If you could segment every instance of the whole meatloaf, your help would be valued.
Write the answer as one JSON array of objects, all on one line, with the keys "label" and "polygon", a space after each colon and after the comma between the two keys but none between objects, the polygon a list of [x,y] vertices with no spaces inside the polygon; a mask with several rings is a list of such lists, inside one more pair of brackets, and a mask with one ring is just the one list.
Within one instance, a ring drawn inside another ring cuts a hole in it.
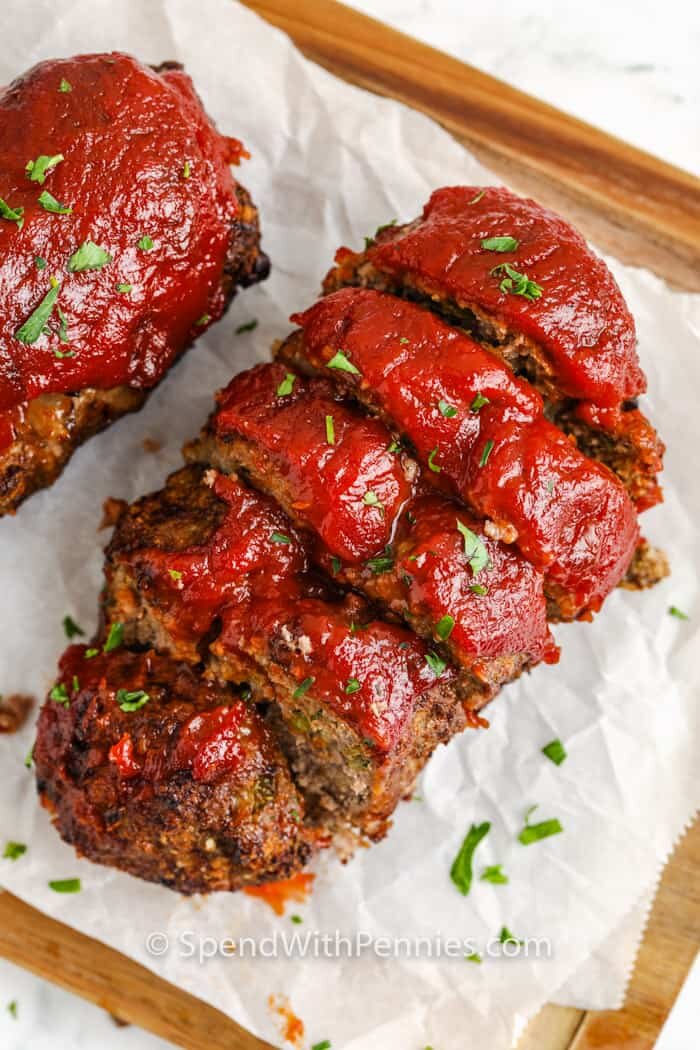
[{"label": "whole meatloaf", "polygon": [[521,198],[503,187],[452,186],[434,191],[419,218],[402,226],[390,221],[367,240],[364,252],[341,248],[324,284],[326,293],[348,284],[389,291],[427,306],[470,334],[543,392],[549,416],[576,438],[582,450],[606,463],[620,476],[640,511],[662,499],[657,476],[662,467],[663,446],[648,420],[638,409],[637,400],[647,387],[639,362],[634,321],[607,264],[590,250],[582,236],[562,218],[531,199]]},{"label": "whole meatloaf", "polygon": [[123,414],[141,407],[148,393],[193,340],[222,315],[238,287],[266,277],[269,262],[260,249],[257,213],[246,191],[234,181],[229,167],[247,155],[239,141],[221,135],[207,116],[188,76],[173,63],[151,70],[125,54],[113,53],[42,62],[0,92],[0,401],[0,515],[13,511],[32,491],[53,483],[77,445]]},{"label": "whole meatloaf", "polygon": [[304,826],[304,802],[292,783],[281,752],[259,715],[234,689],[206,681],[187,666],[151,651],[135,653],[122,648],[106,652],[72,645],[62,657],[57,680],[40,714],[34,757],[39,793],[61,836],[84,856],[185,893],[233,890],[270,879],[287,877],[302,866],[311,852],[311,838]]}]

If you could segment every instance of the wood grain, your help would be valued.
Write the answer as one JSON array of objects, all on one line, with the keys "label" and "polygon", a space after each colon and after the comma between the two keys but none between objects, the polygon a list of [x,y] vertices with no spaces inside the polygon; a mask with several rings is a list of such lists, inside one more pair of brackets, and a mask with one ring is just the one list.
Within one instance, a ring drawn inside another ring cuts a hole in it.
[{"label": "wood grain", "polygon": [[288,34],[308,57],[345,79],[377,93],[395,98],[433,117],[512,186],[563,212],[593,241],[626,262],[647,266],[679,287],[700,291],[700,180],[474,68],[332,0],[242,0],[249,7]]},{"label": "wood grain", "polygon": [[[436,119],[508,183],[561,211],[595,242],[626,262],[646,266],[681,287],[700,291],[700,181],[675,168],[423,44],[329,0],[243,0],[264,17],[287,32],[306,54],[350,82],[402,101]],[[0,892],[0,955],[102,1006],[120,1019],[141,1026],[187,1050],[268,1050],[270,1045],[253,1037],[220,1012],[166,982],[119,953],[34,910],[10,894]],[[548,1005],[530,1022],[519,1050],[651,1050],[691,963],[700,939],[700,910],[697,872],[700,868],[700,827],[699,823],[682,841],[664,874],[624,1010],[599,1014]]]}]

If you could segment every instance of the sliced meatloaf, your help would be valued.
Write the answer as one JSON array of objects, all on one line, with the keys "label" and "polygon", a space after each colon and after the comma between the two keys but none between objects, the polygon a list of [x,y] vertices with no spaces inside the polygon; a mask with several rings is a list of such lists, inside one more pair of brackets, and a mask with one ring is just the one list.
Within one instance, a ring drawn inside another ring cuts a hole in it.
[{"label": "sliced meatloaf", "polygon": [[423,467],[426,480],[462,498],[475,513],[486,519],[488,532],[516,545],[523,556],[543,574],[552,619],[588,618],[622,579],[632,559],[639,535],[635,509],[621,482],[604,465],[583,455],[572,441],[544,417],[541,397],[534,389],[466,335],[417,305],[375,290],[346,288],[328,296],[292,319],[302,326],[277,351],[284,361],[306,371],[328,377],[342,390],[382,417],[410,443]]},{"label": "sliced meatloaf", "polygon": [[127,645],[151,646],[191,665],[215,681],[252,683],[255,698],[270,704],[267,718],[276,729],[314,821],[330,836],[350,826],[371,839],[383,835],[399,798],[410,792],[416,775],[436,745],[469,724],[480,724],[475,711],[493,695],[496,687],[473,678],[469,691],[435,650],[429,649],[408,630],[379,620],[367,603],[355,598],[343,599],[306,571],[307,548],[287,519],[270,500],[242,485],[237,479],[192,465],[171,476],[164,490],[137,502],[121,517],[107,553],[103,638],[117,632]]},{"label": "sliced meatloaf", "polygon": [[238,141],[221,136],[207,116],[187,75],[173,63],[153,71],[126,55],[114,53],[43,62],[0,92],[0,203],[0,515],[13,511],[32,492],[53,482],[78,445],[124,413],[140,408],[148,393],[195,338],[222,315],[238,287],[265,278],[270,264],[260,249],[257,212],[247,192],[233,180],[229,166],[247,155]]},{"label": "sliced meatloaf", "polygon": [[428,496],[417,462],[407,455],[382,423],[340,400],[326,380],[308,380],[277,364],[263,364],[238,375],[219,396],[218,408],[198,441],[187,447],[186,455],[229,473],[241,468],[256,486],[272,496],[298,526],[309,534],[313,559],[339,583],[349,585],[403,619],[429,643],[441,646],[456,663],[493,688],[543,659],[553,663],[559,655],[548,630],[542,575],[513,549],[486,535],[480,521],[443,496]]},{"label": "sliced meatloaf", "polygon": [[40,713],[34,756],[39,794],[62,838],[87,858],[186,894],[235,889],[291,875],[302,867],[311,853],[313,838],[304,825],[304,803],[290,779],[287,764],[272,735],[252,706],[230,687],[206,681],[185,665],[153,652],[134,653],[122,648],[107,653],[82,646],[70,646],[61,660],[58,678]]},{"label": "sliced meatloaf", "polygon": [[640,413],[636,401],[647,385],[639,364],[634,323],[617,284],[604,262],[589,249],[581,235],[560,217],[531,200],[519,197],[503,187],[456,186],[435,190],[418,220],[400,225],[392,222],[380,228],[359,253],[341,247],[323,286],[328,293],[344,285],[372,287],[418,301],[465,330],[539,388],[545,398],[548,412],[566,431],[575,434],[585,452],[595,454],[620,475],[640,510],[659,502],[662,494],[656,477],[662,466],[663,446],[648,420]]}]

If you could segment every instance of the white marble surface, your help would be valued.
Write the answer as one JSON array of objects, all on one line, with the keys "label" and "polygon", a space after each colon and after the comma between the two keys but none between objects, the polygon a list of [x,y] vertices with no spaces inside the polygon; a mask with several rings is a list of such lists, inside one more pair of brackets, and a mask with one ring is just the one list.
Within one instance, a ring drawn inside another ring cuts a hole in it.
[{"label": "white marble surface", "polygon": [[[609,131],[690,171],[700,173],[700,77],[697,70],[700,51],[700,6],[688,0],[667,0],[663,5],[645,0],[561,0],[556,4],[542,0],[501,0],[496,4],[464,0],[354,0],[352,5]],[[133,1027],[120,1028],[102,1011],[0,960],[0,1047],[7,1050],[162,1050],[169,1045]],[[662,1037],[663,1050],[695,1050],[698,994],[686,994]],[[16,1018],[6,1007],[16,1001]]]}]

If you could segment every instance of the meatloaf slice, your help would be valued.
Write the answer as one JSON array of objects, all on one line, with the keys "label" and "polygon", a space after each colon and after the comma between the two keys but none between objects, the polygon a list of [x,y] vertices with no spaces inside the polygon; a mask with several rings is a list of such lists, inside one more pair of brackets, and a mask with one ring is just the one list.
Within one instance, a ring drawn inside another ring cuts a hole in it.
[{"label": "meatloaf slice", "polygon": [[[12,512],[32,492],[53,482],[78,445],[123,414],[141,407],[148,393],[197,336],[222,315],[236,290],[265,277],[270,265],[260,246],[257,212],[247,192],[232,177],[229,165],[247,155],[238,141],[221,136],[207,116],[186,73],[172,63],[154,71],[117,52],[42,63],[0,92],[0,198],[7,209],[0,220],[0,515]],[[57,83],[69,82],[71,91],[58,92]]]},{"label": "meatloaf slice", "polygon": [[521,198],[502,187],[456,186],[434,191],[420,218],[406,224],[382,226],[359,253],[341,247],[323,286],[327,294],[346,284],[389,291],[425,305],[469,333],[540,389],[555,420],[570,433],[575,433],[585,452],[593,451],[624,480],[640,511],[662,499],[656,475],[662,468],[663,445],[648,420],[639,411],[636,400],[647,386],[637,358],[635,324],[611,272],[570,224],[532,200]]},{"label": "meatloaf slice", "polygon": [[59,676],[40,713],[34,756],[39,794],[62,838],[87,858],[187,894],[236,889],[299,872],[311,853],[313,839],[304,826],[304,802],[291,781],[285,760],[271,734],[253,708],[231,688],[205,681],[187,666],[153,652],[135,653],[123,649],[95,655],[84,646],[70,646],[61,660]]},{"label": "meatloaf slice", "polygon": [[493,688],[543,659],[553,663],[559,655],[548,630],[542,575],[513,549],[488,536],[474,516],[442,496],[427,496],[417,463],[403,452],[384,425],[337,398],[327,381],[309,380],[288,371],[283,365],[263,364],[238,375],[219,396],[219,406],[199,440],[186,448],[186,455],[228,473],[241,468],[254,485],[276,499],[297,526],[309,533],[312,556],[339,583],[350,585],[394,615],[401,616],[428,644],[443,646],[449,656],[469,674]]},{"label": "meatloaf slice", "polygon": [[606,466],[583,455],[565,435],[545,418],[540,394],[470,338],[417,305],[375,290],[344,288],[292,318],[302,326],[277,350],[281,359],[312,374],[322,374],[385,420],[411,444],[431,483],[462,498],[495,535],[515,544],[522,555],[544,575],[551,616],[559,619],[588,618],[623,577],[631,561],[639,535],[635,509],[622,484]]},{"label": "meatloaf slice", "polygon": [[170,476],[164,490],[138,501],[122,515],[108,549],[102,639],[117,634],[129,645],[151,646],[194,667],[214,681],[251,683],[255,697],[270,705],[268,714],[308,803],[311,818],[328,837],[350,827],[373,839],[383,834],[399,798],[411,791],[414,778],[436,745],[467,725],[481,724],[475,711],[496,693],[495,685],[473,678],[468,689],[436,651],[425,646],[411,632],[378,619],[372,609],[357,597],[341,601],[333,588],[307,573],[305,544],[283,514],[269,499],[245,487],[236,479],[193,464]]}]

